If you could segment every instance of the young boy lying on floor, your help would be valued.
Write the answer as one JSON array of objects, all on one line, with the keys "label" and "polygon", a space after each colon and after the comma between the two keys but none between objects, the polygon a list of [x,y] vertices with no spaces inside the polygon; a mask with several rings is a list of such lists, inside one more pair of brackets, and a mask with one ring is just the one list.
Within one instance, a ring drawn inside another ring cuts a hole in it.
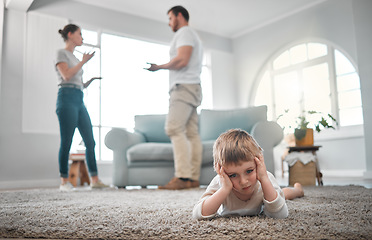
[{"label": "young boy lying on floor", "polygon": [[216,141],[213,148],[214,164],[214,168],[218,175],[211,182],[197,204],[193,208],[193,217],[199,220],[212,218],[217,215],[224,216],[233,215],[248,216],[258,215],[263,211],[265,215],[274,218],[286,218],[288,215],[288,209],[285,200],[305,196],[301,184],[296,183],[293,188],[280,188],[274,176],[266,170],[262,149],[251,135],[244,130],[236,129],[232,129],[220,135]]}]

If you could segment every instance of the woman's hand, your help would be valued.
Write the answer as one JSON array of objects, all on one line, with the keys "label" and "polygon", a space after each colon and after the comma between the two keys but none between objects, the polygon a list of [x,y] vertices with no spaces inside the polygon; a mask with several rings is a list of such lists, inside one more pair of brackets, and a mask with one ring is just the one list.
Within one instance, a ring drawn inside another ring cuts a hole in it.
[{"label": "woman's hand", "polygon": [[94,56],[95,52],[91,52],[93,53],[84,53],[83,56],[82,61],[84,65],[86,62],[87,62]]},{"label": "woman's hand", "polygon": [[84,84],[84,88],[87,88],[94,80],[98,79],[102,79],[102,77],[94,77],[92,78],[85,83]]}]

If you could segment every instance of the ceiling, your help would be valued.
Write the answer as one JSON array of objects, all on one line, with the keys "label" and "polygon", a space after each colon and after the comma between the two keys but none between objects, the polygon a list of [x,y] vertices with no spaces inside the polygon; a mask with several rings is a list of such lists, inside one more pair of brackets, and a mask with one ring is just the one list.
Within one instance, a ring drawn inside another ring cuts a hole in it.
[{"label": "ceiling", "polygon": [[189,24],[196,29],[229,38],[234,38],[291,15],[299,12],[323,2],[327,0],[103,0],[69,0],[126,13],[162,22],[168,24],[167,10],[176,5],[181,5],[188,9],[190,16]]}]

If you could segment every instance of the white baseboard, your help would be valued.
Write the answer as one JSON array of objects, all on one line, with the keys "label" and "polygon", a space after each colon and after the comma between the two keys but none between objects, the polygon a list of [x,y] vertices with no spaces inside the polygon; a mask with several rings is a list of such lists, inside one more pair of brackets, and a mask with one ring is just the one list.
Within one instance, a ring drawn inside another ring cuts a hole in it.
[{"label": "white baseboard", "polygon": [[[57,178],[40,180],[30,180],[10,181],[0,181],[0,190],[19,189],[41,188],[58,188],[60,184],[60,179],[58,176]],[[110,177],[100,177],[101,180],[106,184],[110,185],[112,182],[112,178]]]},{"label": "white baseboard", "polygon": [[366,171],[362,170],[321,170],[321,172],[323,175],[323,177],[334,177],[351,178],[363,178],[363,173]]},{"label": "white baseboard", "polygon": [[0,189],[4,190],[9,189],[18,189],[37,188],[55,187],[59,187],[60,182],[60,178],[52,178],[54,179],[34,180],[29,180],[9,181],[0,181]]},{"label": "white baseboard", "polygon": [[364,171],[363,178],[366,179],[372,179],[372,171]]},{"label": "white baseboard", "polygon": [[[367,179],[372,179],[372,172],[367,172],[363,170],[321,170],[322,175],[323,173],[323,178],[331,177],[334,178],[340,177],[344,178],[348,178]],[[282,176],[282,172],[277,170],[275,173],[277,178]],[[286,170],[284,173],[284,177],[288,177],[288,173]]]}]

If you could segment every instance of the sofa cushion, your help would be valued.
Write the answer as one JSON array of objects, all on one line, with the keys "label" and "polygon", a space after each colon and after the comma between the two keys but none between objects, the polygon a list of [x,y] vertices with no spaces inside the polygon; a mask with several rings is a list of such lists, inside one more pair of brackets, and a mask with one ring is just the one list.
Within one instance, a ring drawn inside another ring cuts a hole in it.
[{"label": "sofa cushion", "polygon": [[204,141],[202,142],[203,148],[202,161],[202,165],[207,165],[212,164],[213,166],[213,147],[215,140],[210,140],[208,141]]},{"label": "sofa cushion", "polygon": [[[147,161],[152,167],[154,161],[161,162],[170,162],[173,166],[173,149],[171,143],[156,143],[152,142],[150,143],[143,143],[137,144],[129,148],[127,152],[128,165],[136,164],[141,162],[141,164],[145,164]],[[203,142],[202,164],[206,164],[213,163],[213,148],[214,140],[208,141]]]},{"label": "sofa cushion", "polygon": [[162,115],[136,115],[135,118],[135,131],[142,133],[146,139],[147,142],[155,142],[166,143],[170,142],[170,138],[166,135],[165,130],[165,123],[166,115],[164,114]]},{"label": "sofa cushion", "polygon": [[200,135],[202,140],[213,140],[217,139],[220,134],[230,129],[239,128],[250,132],[252,128],[257,122],[262,121],[267,121],[267,106],[260,106],[256,107],[251,107],[239,109],[229,110],[210,110],[202,109],[200,115]]},{"label": "sofa cushion", "polygon": [[129,164],[132,163],[139,161],[148,161],[150,162],[162,160],[160,161],[169,161],[173,163],[173,155],[172,144],[170,143],[160,143],[150,142],[148,143],[141,143],[133,146],[128,149],[127,153],[127,157]]}]

